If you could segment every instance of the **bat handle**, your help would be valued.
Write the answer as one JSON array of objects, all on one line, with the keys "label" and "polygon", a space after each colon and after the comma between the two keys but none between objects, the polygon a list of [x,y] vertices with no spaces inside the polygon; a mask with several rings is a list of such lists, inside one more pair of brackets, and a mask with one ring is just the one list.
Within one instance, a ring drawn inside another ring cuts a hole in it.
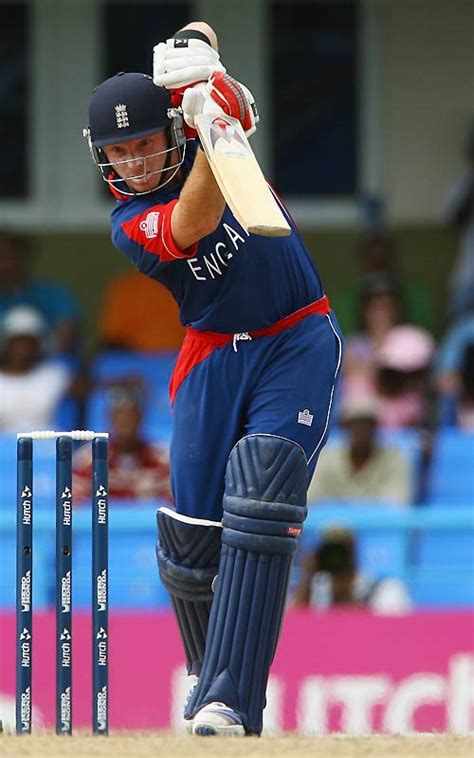
[{"label": "bat handle", "polygon": [[210,25],[204,22],[191,22],[172,36],[175,39],[198,39],[205,42],[211,46],[214,50],[218,51],[218,46],[217,37],[214,31]]}]

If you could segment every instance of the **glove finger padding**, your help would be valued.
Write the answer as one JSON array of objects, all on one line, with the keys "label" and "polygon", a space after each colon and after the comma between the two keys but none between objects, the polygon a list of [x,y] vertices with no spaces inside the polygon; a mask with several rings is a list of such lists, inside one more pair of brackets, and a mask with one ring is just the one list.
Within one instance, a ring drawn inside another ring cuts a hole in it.
[{"label": "glove finger padding", "polygon": [[239,120],[247,136],[255,132],[258,115],[253,98],[249,90],[227,74],[219,72],[214,72],[207,83],[200,83],[184,90],[181,105],[185,122],[191,128],[195,128],[195,116],[208,113],[217,114],[224,113]]},{"label": "glove finger padding", "polygon": [[250,90],[226,73],[217,71],[212,74],[207,85],[211,97],[222,109],[225,113],[239,120],[247,136],[252,135],[255,131],[259,118],[255,102]]},{"label": "glove finger padding", "polygon": [[155,46],[153,52],[153,77],[155,85],[164,86],[169,89],[175,89],[194,84],[200,81],[206,81],[212,73],[216,71],[225,72],[225,68],[220,62],[219,54],[209,45],[201,40],[193,39],[176,39],[172,38]]},{"label": "glove finger padding", "polygon": [[207,83],[200,83],[185,90],[183,94],[181,106],[185,123],[191,128],[195,129],[195,117],[204,113],[214,113],[216,114],[223,113],[223,109],[218,105],[209,92]]}]

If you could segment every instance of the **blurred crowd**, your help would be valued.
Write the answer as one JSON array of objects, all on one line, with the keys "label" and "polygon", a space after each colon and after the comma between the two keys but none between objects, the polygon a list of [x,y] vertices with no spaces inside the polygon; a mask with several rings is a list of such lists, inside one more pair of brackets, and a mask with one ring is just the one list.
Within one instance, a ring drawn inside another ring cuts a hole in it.
[{"label": "blurred crowd", "polygon": [[[0,231],[0,434],[15,434],[20,431],[83,428],[87,404],[94,386],[83,357],[81,309],[74,296],[64,285],[36,278],[33,274],[33,255],[24,239],[7,231]],[[111,435],[109,454],[109,494],[113,500],[158,499],[172,503],[167,443],[163,441],[150,441],[143,436],[144,390],[139,381],[125,376],[117,382],[111,381],[104,394],[107,410],[107,428]],[[143,351],[178,350],[185,332],[179,323],[176,306],[166,291],[141,275],[132,272],[114,279],[105,295],[97,338],[97,350]],[[74,462],[74,501],[79,504],[90,499],[91,447],[87,445],[77,451]],[[165,328],[153,329],[151,324],[166,324]]]},{"label": "blurred crowd", "polygon": [[[344,290],[333,294],[332,302],[345,334],[345,353],[340,390],[335,403],[332,440],[323,451],[309,491],[309,503],[374,503],[402,507],[424,503],[432,443],[438,429],[448,427],[474,433],[474,131],[467,144],[465,173],[453,184],[444,207],[445,221],[457,236],[460,251],[448,287],[442,334],[439,338],[440,315],[431,293],[422,281],[408,280],[401,273],[395,241],[384,228],[373,227],[361,236],[356,252],[360,275]],[[84,410],[94,386],[82,355],[82,311],[73,294],[62,284],[33,276],[33,257],[24,238],[0,229],[0,433],[12,434],[22,430],[58,428],[59,418],[72,427],[84,426]],[[165,289],[132,270],[112,279],[104,295],[96,332],[96,353],[118,350],[145,354],[178,351],[184,335],[175,304]],[[146,410],[140,385],[125,381],[112,381],[106,391],[108,428],[111,434],[110,467],[110,493],[114,499],[157,498],[172,503],[167,441],[145,439],[142,426]],[[358,579],[351,536],[338,534],[334,543],[334,534],[305,559],[302,582],[296,593],[297,604],[328,602],[314,599],[328,593],[362,603],[381,603],[382,587],[370,588]],[[90,494],[90,453],[86,445],[76,453],[74,468],[76,502],[86,501]],[[416,435],[419,453],[415,468],[392,433],[403,431]],[[319,573],[332,573],[335,584],[330,589],[309,579]],[[388,594],[403,606],[408,601],[392,585]]]}]

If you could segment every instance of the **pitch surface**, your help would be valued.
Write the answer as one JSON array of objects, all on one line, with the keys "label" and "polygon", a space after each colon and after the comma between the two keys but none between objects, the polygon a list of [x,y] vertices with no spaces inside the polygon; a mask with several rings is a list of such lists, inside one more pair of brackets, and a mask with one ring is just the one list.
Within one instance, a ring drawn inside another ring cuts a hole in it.
[{"label": "pitch surface", "polygon": [[69,738],[40,733],[30,736],[20,737],[5,735],[0,736],[0,754],[6,758],[23,755],[48,758],[60,756],[149,756],[156,758],[226,758],[278,758],[283,755],[287,758],[355,758],[364,757],[429,758],[443,755],[452,758],[472,758],[474,751],[474,738],[443,735],[432,735],[408,737],[396,737],[375,735],[361,738],[339,737],[328,737],[311,739],[288,735],[280,738],[249,739],[213,737],[206,738],[178,737],[162,733],[143,734],[139,733],[113,734],[107,738],[79,735]]}]

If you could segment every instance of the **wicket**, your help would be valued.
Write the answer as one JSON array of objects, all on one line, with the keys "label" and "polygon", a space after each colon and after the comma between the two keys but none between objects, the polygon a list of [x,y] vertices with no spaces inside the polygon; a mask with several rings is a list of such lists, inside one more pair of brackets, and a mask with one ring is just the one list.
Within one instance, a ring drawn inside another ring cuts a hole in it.
[{"label": "wicket", "polygon": [[92,695],[93,699],[92,728],[94,734],[108,735],[108,656],[109,652],[108,629],[108,434],[76,430],[69,432],[38,431],[17,434],[17,581],[16,596],[17,634],[16,687],[16,734],[30,734],[32,727],[33,590],[33,440],[56,439],[56,708],[55,725],[57,734],[72,735],[72,645],[73,641],[72,620],[72,440],[92,441],[93,476],[92,513]]}]

